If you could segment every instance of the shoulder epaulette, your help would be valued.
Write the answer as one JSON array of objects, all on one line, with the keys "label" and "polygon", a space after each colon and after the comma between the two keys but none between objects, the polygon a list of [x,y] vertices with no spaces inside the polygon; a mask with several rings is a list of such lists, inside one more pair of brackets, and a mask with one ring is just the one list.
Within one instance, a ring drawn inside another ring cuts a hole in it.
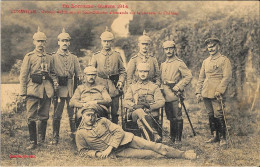
[{"label": "shoulder epaulette", "polygon": [[133,59],[137,57],[139,55],[135,55],[130,58]]},{"label": "shoulder epaulette", "polygon": [[94,55],[98,54],[102,51],[98,51],[94,53]]},{"label": "shoulder epaulette", "polygon": [[24,56],[29,56],[33,54],[35,52],[32,51],[28,53]]}]

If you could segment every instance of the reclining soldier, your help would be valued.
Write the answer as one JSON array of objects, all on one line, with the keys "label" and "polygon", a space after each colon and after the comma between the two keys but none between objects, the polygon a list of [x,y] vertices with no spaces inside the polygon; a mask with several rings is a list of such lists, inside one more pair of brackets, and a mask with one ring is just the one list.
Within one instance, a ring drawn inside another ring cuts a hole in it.
[{"label": "reclining soldier", "polygon": [[[70,102],[70,106],[80,108],[80,109],[86,105],[90,104],[94,104],[97,108],[98,117],[108,117],[108,108],[112,100],[108,93],[106,88],[102,85],[98,84],[95,82],[97,75],[97,70],[95,67],[89,66],[84,69],[84,79],[83,84],[78,86]],[[79,124],[81,119],[81,112],[79,111],[76,116],[76,126],[78,127]]]},{"label": "reclining soldier", "polygon": [[97,118],[96,107],[94,107],[91,104],[86,106],[82,110],[82,120],[76,134],[76,143],[78,151],[80,156],[85,157],[93,158],[95,157],[99,158],[116,157],[141,158],[161,158],[165,157],[172,158],[176,158],[195,159],[197,154],[192,150],[186,151],[181,151],[177,149],[168,146],[160,143],[151,142],[139,137],[135,136],[131,133],[123,131],[123,129],[118,125],[113,123],[106,118]]},{"label": "reclining soldier", "polygon": [[150,68],[149,63],[138,63],[137,67],[139,79],[135,84],[130,85],[125,95],[124,102],[124,106],[129,109],[130,115],[133,121],[137,123],[139,128],[141,129],[142,135],[145,139],[157,142],[161,142],[160,129],[158,125],[159,117],[159,108],[163,107],[165,103],[165,100],[158,86],[150,81],[148,80],[148,76]]}]

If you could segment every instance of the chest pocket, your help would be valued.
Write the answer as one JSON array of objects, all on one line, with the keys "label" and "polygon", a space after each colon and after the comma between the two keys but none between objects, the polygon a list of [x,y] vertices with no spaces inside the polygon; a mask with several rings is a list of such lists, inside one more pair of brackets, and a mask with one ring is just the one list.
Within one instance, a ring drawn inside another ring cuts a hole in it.
[{"label": "chest pocket", "polygon": [[108,131],[107,127],[103,124],[98,124],[98,125],[94,130],[94,131],[97,136],[97,137],[101,138],[101,137],[106,135],[108,132]]}]

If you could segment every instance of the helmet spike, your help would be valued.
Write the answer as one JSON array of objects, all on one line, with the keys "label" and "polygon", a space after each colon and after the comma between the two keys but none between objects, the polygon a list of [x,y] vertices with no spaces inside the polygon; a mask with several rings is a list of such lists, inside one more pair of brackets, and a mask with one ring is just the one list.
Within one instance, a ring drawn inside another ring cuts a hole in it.
[{"label": "helmet spike", "polygon": [[37,32],[40,32],[40,27],[38,25]]},{"label": "helmet spike", "polygon": [[62,33],[66,33],[65,28],[63,26]]},{"label": "helmet spike", "polygon": [[107,25],[105,31],[109,31],[109,29]]},{"label": "helmet spike", "polygon": [[144,29],[143,34],[143,35],[147,35],[146,31]]}]

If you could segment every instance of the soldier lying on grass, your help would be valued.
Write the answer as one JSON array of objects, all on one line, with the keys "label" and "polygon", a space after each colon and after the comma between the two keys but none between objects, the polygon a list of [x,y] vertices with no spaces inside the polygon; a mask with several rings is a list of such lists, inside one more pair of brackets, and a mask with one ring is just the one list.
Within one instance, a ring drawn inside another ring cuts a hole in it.
[{"label": "soldier lying on grass", "polygon": [[186,151],[182,151],[168,146],[160,143],[151,142],[139,137],[135,136],[131,133],[123,131],[121,127],[113,123],[106,118],[98,118],[94,107],[90,104],[82,109],[82,120],[80,125],[76,134],[76,143],[78,151],[80,156],[87,157],[95,157],[99,158],[116,157],[141,158],[160,158],[164,157],[171,158],[175,158],[196,159],[196,153],[192,150]]}]

